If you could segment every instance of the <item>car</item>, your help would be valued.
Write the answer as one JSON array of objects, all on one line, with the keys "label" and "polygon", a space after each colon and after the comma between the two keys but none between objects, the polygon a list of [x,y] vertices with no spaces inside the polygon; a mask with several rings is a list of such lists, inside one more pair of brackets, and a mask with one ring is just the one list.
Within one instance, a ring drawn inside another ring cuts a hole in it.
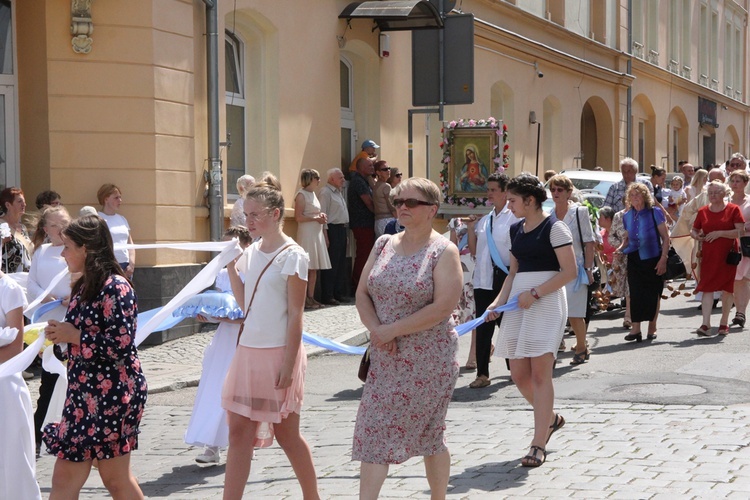
[{"label": "car", "polygon": [[[558,173],[565,175],[569,178],[584,200],[588,201],[598,208],[604,207],[604,202],[610,186],[622,180],[621,172],[595,171],[580,169],[575,170],[564,170]],[[547,214],[553,209],[554,203],[551,198],[548,182],[544,184],[549,198],[544,202],[542,208]]]}]

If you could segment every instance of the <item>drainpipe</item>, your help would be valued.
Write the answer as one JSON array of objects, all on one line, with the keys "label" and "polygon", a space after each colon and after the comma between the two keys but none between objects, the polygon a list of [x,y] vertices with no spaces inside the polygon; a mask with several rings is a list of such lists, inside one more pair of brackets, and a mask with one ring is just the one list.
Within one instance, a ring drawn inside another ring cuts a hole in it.
[{"label": "drainpipe", "polygon": [[203,0],[206,6],[206,61],[207,83],[207,116],[208,158],[209,170],[208,174],[209,188],[208,201],[209,207],[210,235],[211,241],[220,241],[223,230],[223,190],[222,165],[219,150],[219,105],[218,82],[218,11],[216,0]]},{"label": "drainpipe", "polygon": [[[632,130],[633,126],[632,115],[632,81],[627,90],[627,104],[626,102],[627,121],[626,140],[627,156],[633,158]],[[628,0],[627,28],[628,32],[628,42],[627,53],[629,57],[627,61],[627,74],[632,76],[632,29],[633,23],[632,14],[633,4],[632,0]]]}]

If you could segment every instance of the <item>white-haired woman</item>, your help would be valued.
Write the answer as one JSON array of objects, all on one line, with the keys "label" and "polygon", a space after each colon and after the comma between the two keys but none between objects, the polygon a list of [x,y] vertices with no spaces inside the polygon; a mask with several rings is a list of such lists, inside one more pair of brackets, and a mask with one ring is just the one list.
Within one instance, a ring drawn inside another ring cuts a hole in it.
[{"label": "white-haired woman", "polygon": [[236,182],[237,191],[239,196],[233,207],[230,217],[230,226],[234,226],[245,227],[244,200],[248,191],[255,183],[255,178],[250,175],[246,174],[239,177]]}]

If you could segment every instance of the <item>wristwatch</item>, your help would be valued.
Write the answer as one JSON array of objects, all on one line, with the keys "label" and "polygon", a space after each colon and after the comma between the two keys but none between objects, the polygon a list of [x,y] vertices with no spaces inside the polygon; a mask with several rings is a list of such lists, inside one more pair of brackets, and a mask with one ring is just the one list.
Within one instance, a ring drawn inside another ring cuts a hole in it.
[{"label": "wristwatch", "polygon": [[530,290],[530,294],[537,300],[541,299],[535,288],[531,288]]}]

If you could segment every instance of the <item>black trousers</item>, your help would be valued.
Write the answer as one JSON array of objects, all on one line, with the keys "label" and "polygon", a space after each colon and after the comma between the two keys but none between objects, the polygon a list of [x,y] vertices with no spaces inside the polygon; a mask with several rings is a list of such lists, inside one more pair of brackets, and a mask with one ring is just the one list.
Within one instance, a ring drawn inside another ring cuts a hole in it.
[{"label": "black trousers", "polygon": [[[499,326],[502,319],[502,314],[493,322],[486,322],[476,328],[476,347],[477,369],[477,376],[483,375],[489,377],[489,365],[491,352],[492,340],[496,326]],[[503,274],[502,279],[494,281],[499,282],[498,289],[489,290],[474,288],[474,296],[476,312],[477,317],[483,313],[498,295],[507,275]],[[498,285],[498,283],[493,284]]]},{"label": "black trousers", "polygon": [[39,390],[39,397],[37,401],[37,408],[34,414],[34,423],[35,441],[37,446],[42,445],[42,434],[41,427],[44,423],[44,419],[47,413],[55,385],[59,376],[42,369],[41,376],[41,384]]},{"label": "black trousers", "polygon": [[331,269],[322,270],[321,275],[321,282],[322,300],[326,301],[331,299],[344,297],[347,295],[344,282],[344,276],[346,268],[347,229],[345,224],[328,224],[328,235],[329,243],[328,252],[331,263]]}]

